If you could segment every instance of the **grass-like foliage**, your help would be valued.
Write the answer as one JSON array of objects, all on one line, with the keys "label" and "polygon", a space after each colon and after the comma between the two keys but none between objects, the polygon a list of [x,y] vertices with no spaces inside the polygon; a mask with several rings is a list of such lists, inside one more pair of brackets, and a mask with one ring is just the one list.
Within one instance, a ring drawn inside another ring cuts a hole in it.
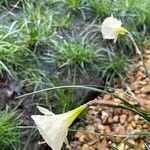
[{"label": "grass-like foliage", "polygon": [[76,9],[80,7],[84,0],[64,0],[65,3],[74,9]]},{"label": "grass-like foliage", "polygon": [[19,141],[18,142],[20,135],[18,127],[20,123],[18,119],[19,119],[19,116],[17,116],[17,112],[16,112],[12,110],[11,111],[9,110],[5,110],[0,112],[0,146],[2,150],[11,149],[16,149],[16,145]]},{"label": "grass-like foliage", "polygon": [[[53,27],[58,28],[68,28],[70,24],[73,19],[73,15],[72,17],[71,13],[59,12],[60,13],[55,13],[53,14],[52,27],[55,28]],[[61,21],[61,25],[60,23]]]},{"label": "grass-like foliage", "polygon": [[17,38],[19,30],[17,25],[17,22],[13,22],[11,25],[1,26],[0,31],[0,68],[4,70],[8,73],[11,74],[9,70],[10,65],[15,65],[13,66],[19,65],[20,59],[23,53],[23,45],[21,45],[20,46],[19,41],[17,41]]},{"label": "grass-like foliage", "polygon": [[82,66],[84,66],[85,63],[90,63],[95,55],[96,55],[94,51],[87,47],[81,44],[73,42],[64,42],[59,48],[57,52],[58,52],[57,57],[58,55],[58,63],[60,63],[59,65],[63,66],[68,65],[77,65],[75,64]]},{"label": "grass-like foliage", "polygon": [[[62,79],[62,75],[67,77],[69,79],[74,79],[70,81],[72,82],[67,82],[70,84],[75,81],[81,80],[77,78],[80,78],[82,75],[89,83],[89,81],[93,82],[94,78],[97,78],[106,79],[111,82],[114,77],[120,78],[124,76],[127,72],[127,57],[122,53],[114,52],[110,50],[101,50],[101,48],[97,49],[92,49],[92,47],[85,44],[82,44],[78,42],[72,41],[66,41],[64,40],[61,44],[57,42],[53,43],[54,44],[54,48],[53,50],[49,50],[49,52],[44,54],[43,58],[46,62],[50,64],[50,66],[52,65],[59,69],[61,76]],[[93,75],[92,76],[91,69],[93,73]]]},{"label": "grass-like foliage", "polygon": [[93,13],[94,13],[99,17],[104,17],[110,15],[112,12],[112,2],[109,0],[90,0],[89,5]]},{"label": "grass-like foliage", "polygon": [[[1,32],[0,39],[0,58],[3,62],[4,61],[14,64],[17,63],[17,60],[19,56],[21,47],[18,45],[15,39],[15,34],[12,33],[14,32],[10,30],[0,29],[0,34]],[[12,27],[8,27],[9,29]]]},{"label": "grass-like foliage", "polygon": [[101,77],[108,80],[109,82],[110,84],[112,80],[114,78],[121,78],[127,73],[128,69],[127,69],[128,67],[127,58],[124,54],[120,54],[112,51],[111,50],[103,52],[103,55],[101,55],[101,62],[99,66],[100,72],[102,76]]},{"label": "grass-like foliage", "polygon": [[97,57],[98,51],[96,51],[92,49],[86,45],[72,41],[64,41],[60,44],[59,45],[56,41],[54,47],[55,47],[54,51],[50,51],[50,52],[46,54],[45,59],[48,60],[46,61],[54,64],[59,68],[66,68],[70,70],[80,70],[84,72],[85,69],[86,71],[87,66],[92,68],[92,66],[96,66],[95,61]]},{"label": "grass-like foliage", "polygon": [[30,1],[26,0],[25,0],[22,2],[23,8],[23,13],[20,17],[20,22],[22,27],[22,31],[20,35],[22,40],[25,42],[27,47],[37,46],[37,45],[41,44],[46,44],[47,41],[50,34],[52,27],[51,29],[52,19],[52,12],[51,10],[46,8],[43,11],[43,8],[40,2],[41,1],[37,1],[37,3],[34,3]]}]

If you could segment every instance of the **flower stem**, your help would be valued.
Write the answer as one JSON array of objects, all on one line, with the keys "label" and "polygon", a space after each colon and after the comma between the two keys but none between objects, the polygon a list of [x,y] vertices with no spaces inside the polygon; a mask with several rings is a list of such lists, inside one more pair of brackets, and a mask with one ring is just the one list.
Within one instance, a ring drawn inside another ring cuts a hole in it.
[{"label": "flower stem", "polygon": [[92,87],[84,85],[65,85],[67,86],[62,86],[52,87],[40,90],[29,93],[24,94],[16,97],[15,99],[24,98],[22,97],[30,96],[34,94],[38,94],[39,93],[53,90],[60,89],[70,89],[68,88],[73,89],[83,89],[95,91],[105,93],[109,93],[107,91]]},{"label": "flower stem", "polygon": [[145,70],[145,72],[148,78],[150,79],[150,75],[145,64],[143,56],[139,48],[132,35],[130,32],[126,32],[129,34],[127,34],[134,46],[137,54],[140,56],[141,60],[142,63]]}]

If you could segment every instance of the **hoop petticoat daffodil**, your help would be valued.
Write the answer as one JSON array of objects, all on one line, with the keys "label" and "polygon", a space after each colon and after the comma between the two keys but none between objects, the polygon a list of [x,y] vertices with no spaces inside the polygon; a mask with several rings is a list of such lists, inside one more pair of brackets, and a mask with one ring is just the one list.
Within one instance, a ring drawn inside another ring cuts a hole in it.
[{"label": "hoop petticoat daffodil", "polygon": [[115,43],[119,34],[124,34],[129,31],[127,31],[127,30],[122,27],[121,28],[122,22],[119,20],[118,20],[112,16],[111,16],[107,18],[103,21],[101,28],[102,35],[104,39],[114,39],[114,41]]},{"label": "hoop petticoat daffodil", "polygon": [[35,122],[40,133],[47,144],[54,150],[61,150],[61,148],[64,142],[67,143],[67,137],[68,129],[69,127],[72,123],[85,108],[87,108],[87,104],[85,104],[71,111],[69,111],[65,113],[56,115],[49,111],[49,110],[42,107],[38,106],[39,111],[45,115],[32,115],[31,117]]}]

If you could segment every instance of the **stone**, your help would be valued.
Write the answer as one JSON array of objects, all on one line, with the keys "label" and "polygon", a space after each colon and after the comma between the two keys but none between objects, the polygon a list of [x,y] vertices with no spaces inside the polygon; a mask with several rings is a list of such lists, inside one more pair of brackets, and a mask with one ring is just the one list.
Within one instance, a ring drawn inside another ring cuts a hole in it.
[{"label": "stone", "polygon": [[150,125],[146,124],[144,124],[143,127],[145,129],[149,129],[150,127]]},{"label": "stone", "polygon": [[85,135],[82,134],[79,138],[79,140],[81,143],[84,142],[85,138]]},{"label": "stone", "polygon": [[150,84],[149,84],[145,86],[144,86],[141,88],[141,92],[146,94],[149,93],[150,93]]},{"label": "stone", "polygon": [[139,94],[136,96],[141,99],[147,99],[147,95],[143,93]]},{"label": "stone", "polygon": [[79,138],[82,134],[79,130],[77,133],[76,131],[75,138]]},{"label": "stone", "polygon": [[116,134],[123,135],[126,133],[125,130],[124,126],[123,126],[120,124],[119,123],[117,127],[116,125],[115,132]]},{"label": "stone", "polygon": [[103,97],[104,100],[110,100],[111,99],[111,95],[107,94],[106,93]]},{"label": "stone", "polygon": [[132,121],[131,124],[133,128],[136,128],[137,126],[135,122],[136,121]]},{"label": "stone", "polygon": [[105,126],[104,133],[109,134],[111,133],[110,127],[109,126]]},{"label": "stone", "polygon": [[134,91],[139,89],[139,82],[136,81],[130,85],[131,91]]},{"label": "stone", "polygon": [[113,123],[113,118],[112,117],[108,117],[107,123],[109,124]]},{"label": "stone", "polygon": [[88,125],[86,128],[87,131],[94,132],[95,128],[93,125]]},{"label": "stone", "polygon": [[103,111],[102,110],[101,120],[102,118],[102,122],[104,125],[107,121],[108,117],[109,116],[107,112]]},{"label": "stone", "polygon": [[99,124],[98,123],[97,128],[101,130],[99,131],[103,131],[105,128],[105,126],[101,124]]},{"label": "stone", "polygon": [[98,144],[97,146],[97,150],[106,150],[106,145],[102,144]]},{"label": "stone", "polygon": [[119,121],[119,118],[116,114],[113,118],[113,122],[115,122],[115,123]]},{"label": "stone", "polygon": [[91,146],[95,144],[97,141],[95,138],[91,138],[93,139],[88,140],[87,144]]},{"label": "stone", "polygon": [[136,94],[140,94],[142,92],[139,90],[135,90],[134,93]]},{"label": "stone", "polygon": [[117,149],[120,150],[124,150],[125,148],[125,147],[124,143],[121,143],[118,147]]},{"label": "stone", "polygon": [[138,121],[140,116],[139,115],[135,115],[134,118],[135,121]]},{"label": "stone", "polygon": [[148,68],[146,69],[150,69],[150,59],[149,59],[145,62],[145,66]]}]

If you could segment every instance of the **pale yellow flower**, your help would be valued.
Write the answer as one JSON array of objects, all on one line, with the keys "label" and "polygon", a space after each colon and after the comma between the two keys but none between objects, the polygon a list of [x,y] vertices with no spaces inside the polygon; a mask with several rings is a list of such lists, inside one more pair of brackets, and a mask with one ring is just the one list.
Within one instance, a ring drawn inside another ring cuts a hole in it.
[{"label": "pale yellow flower", "polygon": [[38,106],[39,111],[45,115],[33,115],[31,116],[32,118],[35,122],[40,133],[47,144],[54,150],[61,150],[61,148],[64,142],[66,143],[67,141],[67,137],[68,129],[69,127],[72,123],[78,116],[87,106],[87,104],[85,104],[73,110],[62,114],[57,114],[59,115],[54,114],[47,109],[46,109],[42,107]]},{"label": "pale yellow flower", "polygon": [[119,34],[124,34],[128,31],[122,27],[121,28],[122,22],[119,20],[118,20],[112,16],[111,16],[107,18],[103,21],[101,28],[102,35],[104,39],[114,39],[114,41],[115,43]]}]

